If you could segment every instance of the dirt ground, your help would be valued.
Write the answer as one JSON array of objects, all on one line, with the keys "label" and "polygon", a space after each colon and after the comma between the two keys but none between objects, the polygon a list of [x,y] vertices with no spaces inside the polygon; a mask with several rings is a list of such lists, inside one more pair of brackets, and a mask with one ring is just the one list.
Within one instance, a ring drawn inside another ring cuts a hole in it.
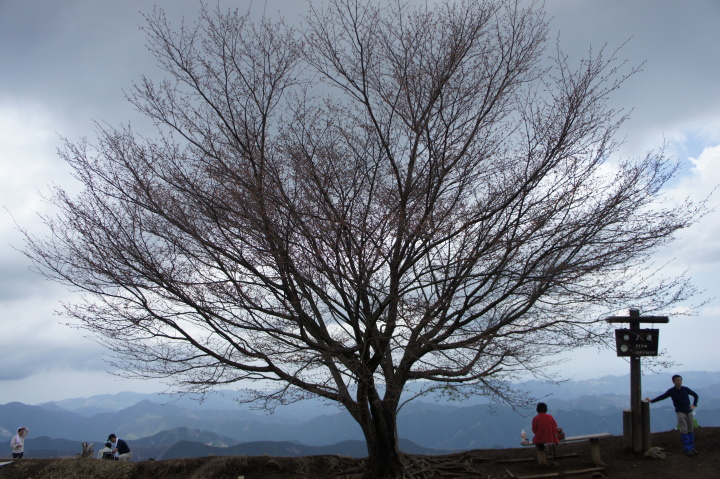
[{"label": "dirt ground", "polygon": [[[594,470],[587,442],[563,444],[558,447],[555,458],[549,453],[549,466],[541,467],[536,464],[534,447],[510,449],[478,450],[443,456],[411,456],[407,458],[414,476],[419,479],[444,478],[480,478],[485,479],[566,477],[585,478],[646,479],[686,477],[696,479],[717,479],[720,475],[720,428],[701,428],[696,431],[696,446],[700,453],[694,457],[688,457],[683,453],[678,432],[672,431],[652,434],[652,446],[662,448],[667,455],[664,460],[630,456],[624,452],[623,438],[618,435],[600,440],[602,459],[607,466],[601,471]],[[125,463],[74,458],[62,459],[25,459],[0,467],[0,479],[151,479],[288,479],[292,478],[343,479],[359,478],[364,469],[364,460],[335,456],[312,456],[297,458],[228,456]]]}]

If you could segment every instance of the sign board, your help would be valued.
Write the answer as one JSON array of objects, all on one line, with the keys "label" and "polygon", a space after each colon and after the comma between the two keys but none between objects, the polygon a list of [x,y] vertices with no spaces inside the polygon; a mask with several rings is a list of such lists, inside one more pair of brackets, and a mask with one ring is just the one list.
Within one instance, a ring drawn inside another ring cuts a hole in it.
[{"label": "sign board", "polygon": [[636,356],[658,356],[658,351],[659,329],[615,329],[617,357]]}]

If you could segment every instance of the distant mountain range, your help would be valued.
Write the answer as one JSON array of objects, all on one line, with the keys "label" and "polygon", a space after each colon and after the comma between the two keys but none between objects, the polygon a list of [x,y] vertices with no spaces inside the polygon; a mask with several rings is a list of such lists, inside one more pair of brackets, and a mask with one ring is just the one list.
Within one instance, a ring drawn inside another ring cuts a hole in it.
[{"label": "distant mountain range", "polygon": [[[272,456],[295,457],[313,455],[340,455],[354,457],[363,457],[367,455],[367,450],[363,440],[345,441],[327,446],[310,446],[295,442],[285,441],[256,441],[223,446],[214,445],[225,441],[219,436],[212,433],[185,428],[177,428],[149,437],[128,441],[131,446],[134,460],[162,460],[191,457],[244,455],[251,456],[268,455]],[[27,437],[26,458],[48,458],[71,457],[79,455],[82,449],[82,442],[41,436],[36,438]],[[447,452],[425,448],[406,440],[400,440],[401,450],[415,454],[441,454]],[[94,444],[94,454],[103,447],[104,441]]]},{"label": "distant mountain range", "polygon": [[[27,457],[58,457],[79,454],[81,441],[94,442],[98,451],[110,432],[130,442],[136,459],[161,459],[212,455],[286,455],[339,454],[358,457],[367,455],[360,428],[346,412],[333,407],[323,406],[321,401],[306,401],[283,408],[271,415],[260,413],[238,404],[231,394],[209,396],[203,404],[189,398],[131,393],[121,393],[30,405],[16,402],[0,405],[0,440],[9,440],[19,426],[26,426],[32,431],[27,440]],[[399,412],[398,425],[402,450],[412,453],[437,454],[470,449],[514,447],[518,445],[521,429],[529,430],[534,410],[517,411],[505,406],[491,405],[486,398],[479,397],[459,402],[448,402],[435,397],[410,402]],[[550,412],[570,436],[601,432],[622,435],[622,410],[629,407],[629,377],[610,376],[596,380],[567,382],[555,385],[533,381],[515,385],[549,404]],[[701,398],[697,416],[700,425],[720,427],[720,373],[714,372],[683,373],[684,383],[696,391]],[[675,420],[671,400],[652,405],[651,429],[655,432],[675,428]],[[655,397],[672,386],[669,375],[650,375],[643,377],[643,396]],[[7,456],[7,452],[0,448],[0,456]]]}]

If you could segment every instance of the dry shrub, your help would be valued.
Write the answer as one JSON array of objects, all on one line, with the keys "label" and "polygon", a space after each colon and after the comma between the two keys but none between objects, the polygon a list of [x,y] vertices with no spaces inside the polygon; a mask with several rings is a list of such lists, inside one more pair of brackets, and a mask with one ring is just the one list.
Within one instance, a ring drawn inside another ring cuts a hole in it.
[{"label": "dry shrub", "polygon": [[205,479],[215,477],[221,477],[225,474],[231,474],[232,477],[246,474],[247,470],[248,462],[247,456],[224,456],[215,458],[211,461],[204,463],[189,476],[188,479]]},{"label": "dry shrub", "polygon": [[359,478],[365,473],[365,461],[353,458],[331,455],[326,456],[306,456],[296,458],[294,474],[295,472],[295,477],[302,478],[331,477],[341,479],[354,479]]},{"label": "dry shrub", "polygon": [[303,457],[297,457],[295,472],[298,477],[314,477],[314,473],[317,469],[319,464],[321,464],[326,459],[316,456],[307,456]]},{"label": "dry shrub", "polygon": [[[111,461],[83,458],[64,458],[60,459],[48,460],[46,464],[42,469],[42,479],[132,479],[136,476],[137,465],[131,462]],[[29,461],[17,461],[14,472],[19,477],[31,477],[29,471],[24,471],[32,467],[35,472],[38,467]]]}]

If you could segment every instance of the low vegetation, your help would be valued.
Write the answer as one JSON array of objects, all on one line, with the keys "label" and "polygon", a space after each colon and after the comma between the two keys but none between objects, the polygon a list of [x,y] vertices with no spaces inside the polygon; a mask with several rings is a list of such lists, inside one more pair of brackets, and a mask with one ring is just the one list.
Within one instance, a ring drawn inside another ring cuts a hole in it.
[{"label": "low vegetation", "polygon": [[[333,455],[297,457],[245,456],[207,457],[128,463],[104,461],[88,458],[40,459],[25,459],[0,467],[0,479],[239,479],[358,479],[366,470],[366,460]],[[446,478],[461,479],[496,479],[543,474],[576,472],[593,468],[589,448],[585,442],[559,445],[555,458],[550,456],[548,468],[536,465],[533,448],[485,449],[438,456],[403,455],[407,471],[416,479]],[[601,440],[601,456],[607,467],[597,477],[607,477],[615,479],[654,479],[681,475],[698,479],[716,479],[720,471],[720,428],[702,427],[695,432],[700,455],[689,459],[683,454],[677,430],[652,434],[652,445],[664,451],[665,459],[629,456],[625,453],[622,436],[615,436]],[[591,477],[589,472],[575,477]]]}]

